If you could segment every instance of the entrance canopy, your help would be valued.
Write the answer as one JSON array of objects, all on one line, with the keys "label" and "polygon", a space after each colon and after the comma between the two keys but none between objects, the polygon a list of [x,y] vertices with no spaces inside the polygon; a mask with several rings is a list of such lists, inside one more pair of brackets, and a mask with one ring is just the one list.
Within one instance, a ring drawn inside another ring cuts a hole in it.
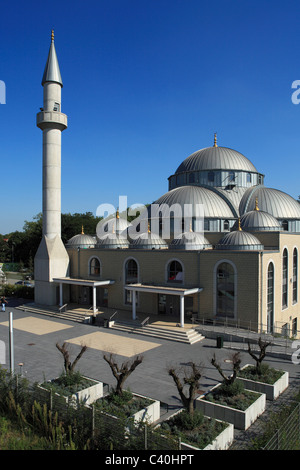
[{"label": "entrance canopy", "polygon": [[144,292],[160,294],[172,295],[176,295],[180,296],[180,326],[184,328],[184,296],[191,295],[201,292],[204,288],[193,287],[195,288],[173,287],[159,286],[153,285],[149,285],[137,283],[138,284],[131,284],[125,285],[125,289],[132,291],[132,318],[136,320],[136,292]]},{"label": "entrance canopy", "polygon": [[94,288],[93,289],[93,313],[97,313],[96,300],[96,287],[100,286],[104,286],[112,284],[116,281],[110,280],[91,280],[71,278],[67,277],[62,277],[64,278],[53,278],[53,281],[59,283],[60,289],[60,306],[64,305],[63,304],[63,290],[62,288],[63,284],[69,284],[90,287]]}]

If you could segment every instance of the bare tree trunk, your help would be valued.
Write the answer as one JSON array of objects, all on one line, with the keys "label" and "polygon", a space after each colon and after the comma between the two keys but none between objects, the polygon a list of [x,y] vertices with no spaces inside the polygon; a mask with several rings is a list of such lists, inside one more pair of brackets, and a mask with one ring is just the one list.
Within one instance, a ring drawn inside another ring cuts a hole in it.
[{"label": "bare tree trunk", "polygon": [[57,342],[56,345],[57,349],[62,353],[64,360],[64,366],[66,374],[70,374],[73,372],[76,365],[84,353],[87,349],[86,345],[82,346],[80,351],[76,358],[72,363],[70,359],[70,354],[67,347],[67,343],[65,341],[61,347]]},{"label": "bare tree trunk", "polygon": [[[201,372],[199,366],[192,362],[191,366],[192,370],[189,374],[186,371],[182,382],[180,379],[179,374],[174,367],[169,368],[168,373],[172,377],[174,381],[181,399],[183,405],[190,415],[193,415],[194,411],[194,401],[197,391],[199,387],[199,383],[201,376]],[[184,388],[185,384],[189,386],[189,392],[188,397],[184,392]]]},{"label": "bare tree trunk", "polygon": [[266,355],[266,351],[267,347],[272,343],[270,342],[266,342],[262,341],[261,336],[258,341],[258,345],[260,349],[260,352],[258,357],[251,349],[250,342],[248,342],[248,351],[251,357],[255,360],[256,364],[256,371],[258,375],[261,375],[261,366],[262,362]]},{"label": "bare tree trunk", "polygon": [[234,353],[232,356],[233,370],[233,374],[229,375],[231,376],[226,376],[223,371],[220,365],[217,363],[215,355],[213,357],[211,361],[212,365],[216,368],[224,380],[225,384],[227,385],[231,385],[235,380],[238,373],[240,369],[241,360],[239,356],[239,353]]},{"label": "bare tree trunk", "polygon": [[120,367],[116,362],[114,356],[112,353],[108,356],[104,354],[103,357],[110,367],[113,374],[117,381],[116,392],[117,395],[122,395],[123,391],[124,384],[126,380],[129,376],[143,360],[143,356],[136,356],[131,362],[129,361],[122,363]]}]

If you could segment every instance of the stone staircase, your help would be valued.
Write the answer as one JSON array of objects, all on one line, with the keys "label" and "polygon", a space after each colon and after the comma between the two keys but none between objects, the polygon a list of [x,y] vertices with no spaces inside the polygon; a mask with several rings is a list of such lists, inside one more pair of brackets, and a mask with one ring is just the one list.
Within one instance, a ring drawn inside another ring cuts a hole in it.
[{"label": "stone staircase", "polygon": [[34,305],[29,304],[25,304],[14,308],[25,312],[39,314],[58,319],[78,322],[79,323],[91,323],[91,319],[92,315],[87,313],[77,312],[73,310],[60,311],[57,307],[55,308],[40,306],[36,304]]},{"label": "stone staircase", "polygon": [[162,339],[179,342],[187,344],[193,344],[202,340],[205,338],[202,334],[193,328],[189,329],[179,328],[171,328],[159,326],[154,326],[150,324],[144,325],[139,324],[132,322],[128,322],[116,321],[111,324],[110,328],[114,330],[118,330],[129,333],[152,337],[158,339]]},{"label": "stone staircase", "polygon": [[82,309],[67,309],[64,311],[56,307],[46,307],[41,305],[28,303],[14,308],[24,312],[42,315],[62,320],[88,324],[94,324],[99,327],[107,326],[108,321],[109,323],[109,329],[118,330],[133,334],[137,334],[145,336],[188,344],[193,344],[202,340],[205,338],[200,332],[193,328],[190,329],[177,327],[159,326],[151,324],[144,324],[138,321],[122,320],[109,321],[99,317],[97,315],[95,320],[92,315],[88,310]]}]

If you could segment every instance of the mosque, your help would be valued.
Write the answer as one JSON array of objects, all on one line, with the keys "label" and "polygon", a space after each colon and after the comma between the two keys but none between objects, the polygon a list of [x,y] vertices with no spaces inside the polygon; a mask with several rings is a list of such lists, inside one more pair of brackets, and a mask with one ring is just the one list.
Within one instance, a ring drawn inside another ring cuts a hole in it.
[{"label": "mosque", "polygon": [[298,251],[300,244],[300,204],[287,193],[264,186],[264,177],[247,157],[238,151],[219,145],[215,134],[213,145],[194,152],[185,158],[168,180],[168,191],[155,201],[131,223],[119,212],[103,222],[101,234],[77,234],[64,246],[61,239],[61,133],[67,126],[67,116],[61,112],[61,90],[63,86],[52,34],[49,53],[42,81],[44,96],[43,107],[37,115],[37,125],[43,132],[43,237],[35,258],[35,303],[47,305],[62,305],[70,302],[90,307],[95,316],[101,307],[130,311],[133,319],[138,315],[153,314],[171,316],[181,327],[190,316],[199,321],[227,321],[257,330],[295,335],[298,329],[299,301]]}]

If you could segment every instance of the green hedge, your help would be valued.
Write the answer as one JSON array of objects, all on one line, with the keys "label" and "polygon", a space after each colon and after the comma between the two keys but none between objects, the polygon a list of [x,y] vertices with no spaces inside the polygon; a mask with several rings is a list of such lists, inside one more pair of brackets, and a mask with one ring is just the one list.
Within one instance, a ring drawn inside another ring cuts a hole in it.
[{"label": "green hedge", "polygon": [[30,287],[21,285],[16,285],[8,284],[0,287],[0,295],[3,295],[7,297],[12,297],[28,299],[34,299],[34,287]]}]

